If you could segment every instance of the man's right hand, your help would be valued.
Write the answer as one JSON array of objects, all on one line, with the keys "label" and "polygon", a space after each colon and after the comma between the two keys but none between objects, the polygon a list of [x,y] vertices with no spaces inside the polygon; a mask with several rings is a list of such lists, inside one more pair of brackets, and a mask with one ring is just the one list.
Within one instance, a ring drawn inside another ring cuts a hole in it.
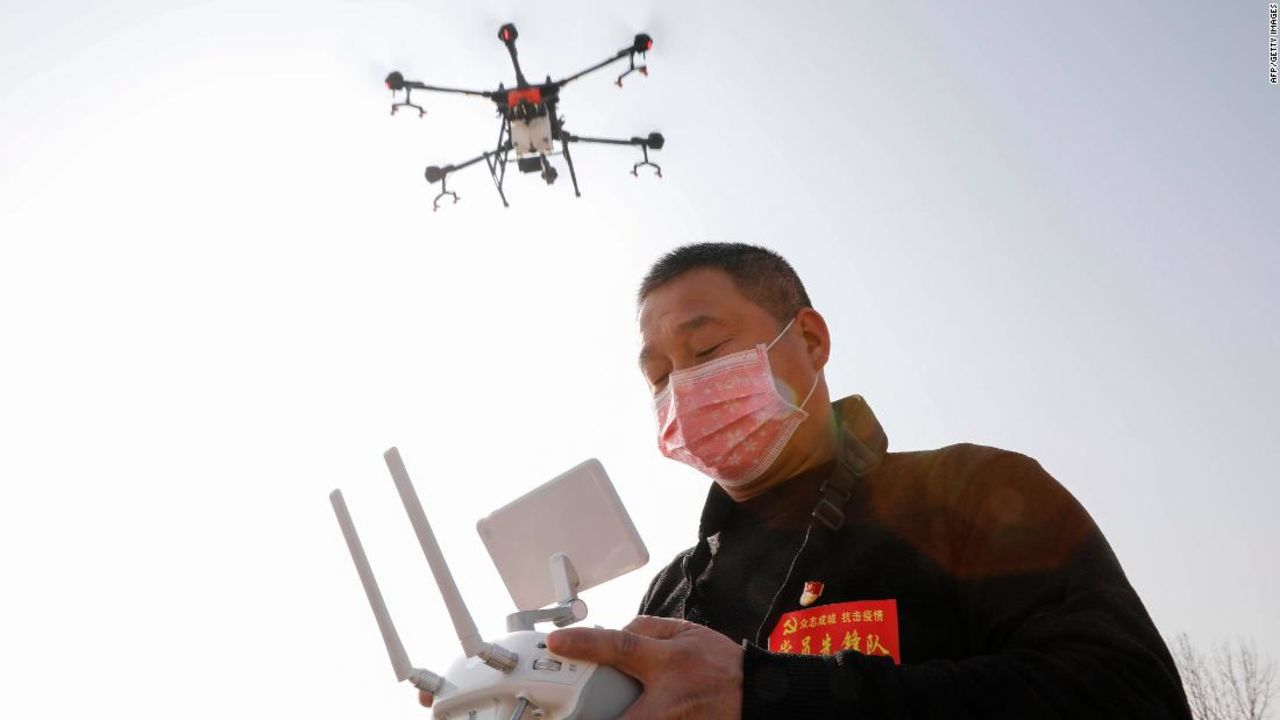
[{"label": "man's right hand", "polygon": [[422,706],[427,707],[431,707],[434,699],[432,694],[423,690],[419,690],[419,701]]}]

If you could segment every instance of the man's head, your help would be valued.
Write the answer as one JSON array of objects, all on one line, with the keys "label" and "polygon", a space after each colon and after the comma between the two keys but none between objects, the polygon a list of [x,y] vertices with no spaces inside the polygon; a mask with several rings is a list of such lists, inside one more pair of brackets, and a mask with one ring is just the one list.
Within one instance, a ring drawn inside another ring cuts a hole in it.
[{"label": "man's head", "polygon": [[831,459],[835,451],[828,392],[821,374],[830,353],[830,339],[823,317],[813,309],[799,277],[782,257],[764,248],[736,243],[701,243],[678,248],[656,261],[642,283],[637,296],[642,343],[640,366],[655,395],[666,386],[668,375],[773,340],[794,318],[794,322],[767,354],[780,395],[799,406],[811,386],[815,388],[804,409],[810,414],[766,472],[750,484],[727,490],[737,501],[751,497],[802,471]]}]

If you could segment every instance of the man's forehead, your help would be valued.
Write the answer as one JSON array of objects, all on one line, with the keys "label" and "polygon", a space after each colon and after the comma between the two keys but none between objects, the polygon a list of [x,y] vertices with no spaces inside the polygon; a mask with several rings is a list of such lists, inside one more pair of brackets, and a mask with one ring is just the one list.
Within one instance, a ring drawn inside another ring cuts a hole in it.
[{"label": "man's forehead", "polygon": [[740,325],[753,306],[740,292],[726,272],[714,268],[700,268],[690,271],[653,290],[642,302],[638,318],[643,346],[641,358],[651,353],[654,344],[668,338],[676,338],[705,327]]},{"label": "man's forehead", "polygon": [[734,314],[736,305],[746,301],[726,272],[713,268],[696,268],[676,277],[651,291],[641,304],[639,317],[642,330],[661,324],[679,324],[700,315],[704,315],[723,320]]}]

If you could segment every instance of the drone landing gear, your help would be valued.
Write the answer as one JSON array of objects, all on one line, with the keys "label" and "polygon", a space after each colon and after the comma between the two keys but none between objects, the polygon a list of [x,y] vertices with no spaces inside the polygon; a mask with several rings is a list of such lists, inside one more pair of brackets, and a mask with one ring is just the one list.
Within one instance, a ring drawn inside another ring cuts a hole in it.
[{"label": "drone landing gear", "polygon": [[644,76],[648,77],[647,65],[636,65],[636,54],[640,54],[642,58],[647,58],[647,51],[653,47],[653,40],[646,34],[637,34],[634,40],[634,45],[630,48],[629,65],[629,69],[620,74],[614,82],[619,88],[623,87],[622,79],[631,73],[638,71]]},{"label": "drone landing gear", "polygon": [[[393,103],[390,110],[390,114],[394,116],[400,107],[410,107],[418,110],[420,118],[426,115],[426,111],[422,106],[412,103],[411,98],[411,93],[412,87],[404,87],[405,93],[405,99],[403,102]],[[393,101],[394,100],[396,91],[392,90]]]},{"label": "drone landing gear", "polygon": [[505,177],[507,158],[513,147],[511,136],[510,121],[505,119],[500,128],[497,146],[494,152],[484,154],[485,161],[504,207],[509,207],[503,188]]},{"label": "drone landing gear", "polygon": [[573,163],[569,149],[568,142],[562,140],[563,153],[570,175],[575,194],[575,197],[581,197]]},{"label": "drone landing gear", "polygon": [[648,154],[648,145],[641,145],[643,156],[643,160],[634,164],[631,173],[634,176],[639,177],[638,170],[640,166],[649,166],[653,168],[657,177],[662,179],[662,171],[660,166],[650,161]]},{"label": "drone landing gear", "polygon": [[569,146],[570,138],[563,128],[564,118],[558,116],[551,112],[553,133],[553,138],[559,139],[561,144],[563,157],[568,168],[576,197],[581,197],[572,158],[570,152]]},{"label": "drone landing gear", "polygon": [[647,77],[648,73],[646,65],[636,66],[634,56],[630,59],[630,68],[619,75],[615,81],[615,83],[619,88],[623,87],[622,79],[633,72],[639,71],[642,75]]},{"label": "drone landing gear", "polygon": [[[492,159],[486,156],[486,162],[490,170],[491,175],[504,208],[510,207],[503,189],[503,184],[505,176],[506,152],[494,153]],[[507,149],[509,151],[509,143]]]},{"label": "drone landing gear", "polygon": [[447,166],[443,168],[436,166],[430,166],[426,168],[425,177],[429,183],[434,183],[438,181],[441,183],[441,192],[433,199],[433,212],[439,210],[439,202],[446,196],[452,196],[455,205],[460,198],[456,193],[447,189],[447,180],[448,174],[459,168],[454,166]]},{"label": "drone landing gear", "polygon": [[440,200],[447,195],[453,197],[453,203],[456,204],[460,198],[455,192],[447,190],[447,178],[443,178],[441,192],[433,199],[433,212],[438,211],[439,207],[438,207]]}]

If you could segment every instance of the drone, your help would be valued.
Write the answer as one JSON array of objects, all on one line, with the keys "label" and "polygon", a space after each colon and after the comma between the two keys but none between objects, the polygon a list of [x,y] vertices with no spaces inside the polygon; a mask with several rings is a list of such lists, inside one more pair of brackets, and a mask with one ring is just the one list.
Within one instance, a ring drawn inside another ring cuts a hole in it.
[{"label": "drone", "polygon": [[[651,167],[659,179],[662,175],[660,166],[650,161],[649,150],[661,150],[666,140],[661,133],[653,132],[644,137],[624,139],[587,137],[568,132],[558,111],[561,89],[569,83],[620,60],[628,59],[628,68],[617,77],[615,84],[622,88],[622,79],[634,72],[647,76],[647,52],[653,48],[653,39],[645,33],[636,34],[632,44],[605,60],[561,80],[553,81],[549,74],[541,84],[530,84],[521,69],[515,44],[519,33],[513,23],[506,23],[499,29],[498,36],[509,52],[514,67],[517,83],[510,90],[500,83],[497,91],[480,91],[436,86],[406,79],[400,71],[392,71],[384,81],[392,93],[391,115],[403,108],[417,109],[420,118],[426,115],[426,108],[413,102],[411,93],[415,90],[458,94],[486,98],[495,104],[501,124],[495,148],[463,162],[441,166],[428,166],[425,171],[426,180],[431,184],[440,183],[440,191],[433,201],[433,211],[439,210],[441,200],[448,196],[456,203],[460,197],[448,188],[448,178],[453,173],[484,160],[504,206],[510,207],[503,189],[509,157],[513,150],[516,155],[516,164],[521,173],[537,173],[549,185],[554,183],[559,174],[548,158],[555,156],[554,144],[558,141],[573,184],[575,196],[581,196],[570,151],[571,143],[590,143],[639,147],[643,159],[633,165],[632,174],[638,177],[640,167]],[[396,102],[397,94],[404,91],[404,100]],[[637,64],[636,55],[641,56],[642,64]]]}]

